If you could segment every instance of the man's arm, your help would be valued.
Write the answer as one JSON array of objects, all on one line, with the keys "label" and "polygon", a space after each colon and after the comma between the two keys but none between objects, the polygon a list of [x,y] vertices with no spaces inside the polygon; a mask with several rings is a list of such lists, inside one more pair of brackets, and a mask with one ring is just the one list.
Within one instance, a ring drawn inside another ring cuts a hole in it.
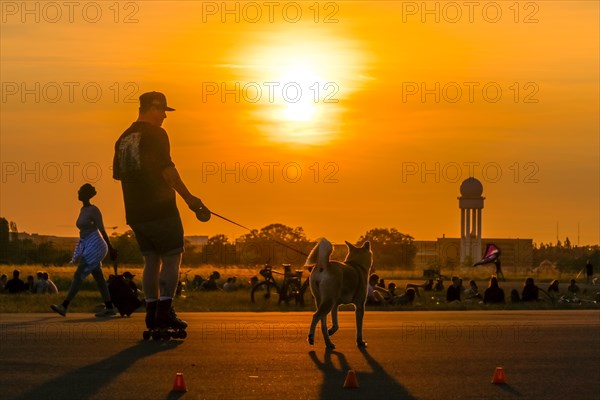
[{"label": "man's arm", "polygon": [[182,180],[177,170],[174,166],[166,167],[162,172],[163,176],[168,185],[174,189],[184,200],[191,210],[196,210],[204,206],[201,200],[191,194]]}]

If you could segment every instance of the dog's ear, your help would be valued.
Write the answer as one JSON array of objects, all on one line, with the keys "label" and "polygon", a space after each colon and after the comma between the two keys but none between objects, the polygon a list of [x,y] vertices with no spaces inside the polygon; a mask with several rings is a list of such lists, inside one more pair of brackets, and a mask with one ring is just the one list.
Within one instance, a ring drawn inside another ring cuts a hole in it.
[{"label": "dog's ear", "polygon": [[347,241],[345,241],[345,244],[349,247],[347,248],[353,249],[357,248],[349,242]]},{"label": "dog's ear", "polygon": [[362,247],[368,250],[372,249],[371,248],[370,242],[368,241],[366,241],[363,245]]}]

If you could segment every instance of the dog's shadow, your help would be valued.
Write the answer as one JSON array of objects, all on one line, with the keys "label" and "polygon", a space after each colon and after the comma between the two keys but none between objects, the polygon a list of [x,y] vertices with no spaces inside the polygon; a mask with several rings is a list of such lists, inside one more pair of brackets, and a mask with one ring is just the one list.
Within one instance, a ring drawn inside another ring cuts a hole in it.
[{"label": "dog's shadow", "polygon": [[[371,368],[371,371],[356,371],[359,388],[351,389],[343,387],[348,371],[352,369],[343,353],[335,351],[326,350],[322,362],[317,356],[315,351],[309,351],[309,356],[313,362],[323,372],[323,380],[319,396],[320,399],[376,399],[389,398],[410,400],[415,399],[393,376],[389,375],[381,365],[370,355],[366,349],[360,349],[361,352]],[[333,355],[339,360],[339,368],[334,364]]]}]

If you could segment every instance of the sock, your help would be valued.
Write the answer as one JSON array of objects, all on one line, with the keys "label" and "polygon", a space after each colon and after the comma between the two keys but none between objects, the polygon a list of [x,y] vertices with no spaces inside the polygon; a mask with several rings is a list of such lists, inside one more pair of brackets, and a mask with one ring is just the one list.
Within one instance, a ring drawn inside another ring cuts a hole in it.
[{"label": "sock", "polygon": [[106,301],[105,303],[105,307],[108,309],[112,309],[113,308],[113,304],[112,301]]},{"label": "sock", "polygon": [[62,304],[62,306],[66,309],[67,309],[70,303],[70,301],[68,300],[64,300]]},{"label": "sock", "polygon": [[162,301],[168,300],[172,300],[172,297],[164,296],[160,296],[159,300]]}]

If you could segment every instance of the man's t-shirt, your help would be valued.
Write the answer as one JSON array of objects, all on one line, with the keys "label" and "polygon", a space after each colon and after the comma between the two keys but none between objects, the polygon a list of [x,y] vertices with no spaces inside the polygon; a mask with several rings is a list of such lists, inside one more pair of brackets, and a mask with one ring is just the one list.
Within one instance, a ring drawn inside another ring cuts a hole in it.
[{"label": "man's t-shirt", "polygon": [[162,174],[163,170],[174,165],[170,156],[170,146],[168,136],[164,129],[146,122],[136,121],[120,136],[115,145],[115,154],[113,162],[113,178],[121,181],[125,206],[127,224],[132,224],[152,221],[174,217],[180,217],[177,209],[175,191],[167,183]]}]

